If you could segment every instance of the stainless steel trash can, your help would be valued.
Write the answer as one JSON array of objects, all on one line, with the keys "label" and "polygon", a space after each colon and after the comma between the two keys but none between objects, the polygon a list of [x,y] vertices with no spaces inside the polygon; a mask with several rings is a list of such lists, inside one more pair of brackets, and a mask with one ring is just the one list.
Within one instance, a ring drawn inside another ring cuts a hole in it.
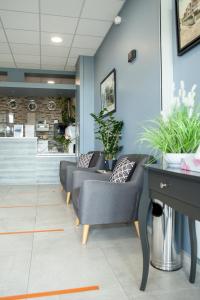
[{"label": "stainless steel trash can", "polygon": [[155,268],[166,271],[174,271],[180,269],[182,265],[181,247],[182,243],[181,233],[182,219],[181,215],[174,210],[170,207],[164,204],[156,198],[153,202],[153,206],[152,213],[153,217],[152,230],[151,258],[151,263]]}]

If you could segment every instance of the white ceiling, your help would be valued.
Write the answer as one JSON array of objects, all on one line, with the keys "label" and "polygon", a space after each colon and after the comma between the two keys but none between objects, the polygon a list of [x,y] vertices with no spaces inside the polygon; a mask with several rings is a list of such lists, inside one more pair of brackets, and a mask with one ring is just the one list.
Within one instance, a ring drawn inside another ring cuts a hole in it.
[{"label": "white ceiling", "polygon": [[[0,0],[0,67],[28,68],[41,69],[74,71],[78,55],[86,55],[93,56],[101,44],[104,38],[111,26],[114,18],[118,13],[126,0]],[[56,45],[51,42],[51,37],[56,35],[62,37],[63,41],[60,45]]]}]

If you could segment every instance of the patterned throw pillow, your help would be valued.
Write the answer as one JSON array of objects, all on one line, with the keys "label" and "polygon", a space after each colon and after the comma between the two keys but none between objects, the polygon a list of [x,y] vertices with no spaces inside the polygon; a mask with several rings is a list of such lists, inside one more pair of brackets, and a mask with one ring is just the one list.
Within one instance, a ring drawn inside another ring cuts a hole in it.
[{"label": "patterned throw pillow", "polygon": [[89,168],[89,165],[91,160],[93,156],[93,153],[88,153],[90,154],[81,154],[79,158],[78,165],[79,168]]},{"label": "patterned throw pillow", "polygon": [[129,180],[130,176],[131,176],[133,171],[134,171],[136,164],[136,163],[132,161],[132,162],[126,157],[122,159],[116,164],[116,165],[110,178],[109,179],[110,182],[117,183],[123,183]]}]

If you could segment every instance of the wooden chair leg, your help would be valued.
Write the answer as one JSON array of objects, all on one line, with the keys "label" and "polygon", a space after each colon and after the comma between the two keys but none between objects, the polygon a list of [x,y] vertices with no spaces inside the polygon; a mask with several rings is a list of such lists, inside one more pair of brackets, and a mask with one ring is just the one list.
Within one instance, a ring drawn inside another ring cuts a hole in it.
[{"label": "wooden chair leg", "polygon": [[64,190],[63,186],[61,184],[61,192],[65,191]]},{"label": "wooden chair leg", "polygon": [[138,238],[140,238],[140,233],[139,226],[139,222],[138,221],[134,221],[133,223],[135,227],[135,228]]},{"label": "wooden chair leg", "polygon": [[66,200],[67,205],[69,205],[70,201],[71,194],[72,193],[68,192],[67,191]]},{"label": "wooden chair leg", "polygon": [[90,225],[86,224],[84,225],[83,226],[83,230],[82,243],[84,246],[87,242],[88,236]]},{"label": "wooden chair leg", "polygon": [[80,225],[80,221],[78,217],[77,217],[75,222],[75,226],[79,226]]}]

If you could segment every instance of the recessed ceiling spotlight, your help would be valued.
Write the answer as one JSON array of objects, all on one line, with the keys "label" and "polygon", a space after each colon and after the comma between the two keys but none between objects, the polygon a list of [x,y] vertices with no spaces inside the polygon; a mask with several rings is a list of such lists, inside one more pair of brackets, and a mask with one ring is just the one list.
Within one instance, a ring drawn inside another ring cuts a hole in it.
[{"label": "recessed ceiling spotlight", "polygon": [[122,18],[120,16],[116,16],[114,20],[114,24],[117,25],[121,24]]},{"label": "recessed ceiling spotlight", "polygon": [[62,43],[63,39],[61,37],[57,36],[53,36],[52,38],[51,36],[51,41],[54,43]]},{"label": "recessed ceiling spotlight", "polygon": [[50,84],[55,84],[55,81],[51,80],[48,80],[47,83]]}]

